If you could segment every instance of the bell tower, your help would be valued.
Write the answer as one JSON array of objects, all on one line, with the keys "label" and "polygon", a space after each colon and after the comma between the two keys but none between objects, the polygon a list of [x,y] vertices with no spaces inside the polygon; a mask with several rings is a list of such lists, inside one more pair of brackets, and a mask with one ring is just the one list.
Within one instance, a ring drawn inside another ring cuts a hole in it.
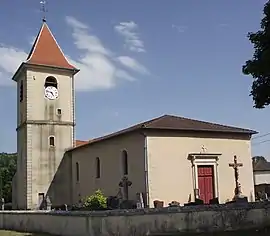
[{"label": "bell tower", "polygon": [[[15,74],[12,79],[17,82],[17,151],[18,155],[17,162],[17,171],[13,181],[13,207],[19,209],[36,209],[40,207],[46,197],[53,180],[66,149],[72,147],[74,143],[75,114],[74,111],[74,76],[79,70],[72,66],[65,57],[48,26],[44,19],[42,25],[26,61],[22,63]],[[49,196],[52,200],[54,196]]]}]

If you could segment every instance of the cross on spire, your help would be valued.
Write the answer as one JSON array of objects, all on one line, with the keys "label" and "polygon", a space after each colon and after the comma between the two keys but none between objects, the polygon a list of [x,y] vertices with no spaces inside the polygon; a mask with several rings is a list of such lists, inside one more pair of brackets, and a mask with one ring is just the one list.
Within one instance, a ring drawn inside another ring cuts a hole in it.
[{"label": "cross on spire", "polygon": [[229,164],[229,167],[232,167],[234,169],[235,185],[235,196],[237,196],[241,194],[242,193],[241,190],[241,186],[239,182],[239,167],[243,167],[243,163],[238,163],[236,154],[234,157],[234,162]]},{"label": "cross on spire", "polygon": [[46,12],[48,12],[47,8],[46,7],[47,1],[46,0],[42,0],[41,2],[40,0],[41,8],[41,12],[43,12],[43,17],[42,21],[45,22],[46,22]]}]

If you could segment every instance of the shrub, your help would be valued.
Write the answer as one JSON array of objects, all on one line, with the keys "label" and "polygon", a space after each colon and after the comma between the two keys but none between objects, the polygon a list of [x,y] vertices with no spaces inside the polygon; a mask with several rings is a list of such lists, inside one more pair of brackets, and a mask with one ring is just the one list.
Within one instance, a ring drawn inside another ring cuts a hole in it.
[{"label": "shrub", "polygon": [[107,200],[105,196],[103,194],[101,190],[97,190],[94,194],[88,197],[84,200],[84,207],[90,210],[99,210],[106,209],[107,207]]}]

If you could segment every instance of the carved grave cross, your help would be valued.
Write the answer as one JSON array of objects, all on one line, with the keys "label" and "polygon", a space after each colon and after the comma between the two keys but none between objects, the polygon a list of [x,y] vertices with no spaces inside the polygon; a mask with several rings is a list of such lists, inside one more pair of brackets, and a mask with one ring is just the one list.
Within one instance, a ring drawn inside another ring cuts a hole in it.
[{"label": "carved grave cross", "polygon": [[241,193],[241,186],[239,182],[239,167],[243,167],[243,164],[242,163],[238,163],[236,154],[234,157],[234,163],[230,163],[229,166],[230,168],[231,166],[234,170],[235,182],[235,195],[240,195]]},{"label": "carved grave cross", "polygon": [[132,184],[132,182],[128,180],[128,178],[129,177],[125,176],[121,179],[123,180],[119,183],[119,186],[123,188],[123,196],[125,200],[128,200],[128,192],[129,188]]}]

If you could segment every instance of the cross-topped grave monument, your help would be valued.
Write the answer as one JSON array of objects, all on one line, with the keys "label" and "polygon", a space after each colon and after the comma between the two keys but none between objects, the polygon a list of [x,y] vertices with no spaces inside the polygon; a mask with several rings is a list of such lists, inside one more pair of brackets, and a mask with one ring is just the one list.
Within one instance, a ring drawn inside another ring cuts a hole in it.
[{"label": "cross-topped grave monument", "polygon": [[123,180],[119,183],[119,186],[123,188],[123,196],[124,200],[128,200],[128,192],[129,188],[132,184],[131,180],[130,182],[127,176],[125,176],[121,179]]},{"label": "cross-topped grave monument", "polygon": [[235,154],[234,158],[234,162],[229,164],[229,167],[232,167],[234,169],[235,185],[235,196],[234,198],[240,197],[241,193],[242,194],[240,182],[239,184],[239,167],[243,167],[243,164],[242,163],[238,163],[237,157]]}]

